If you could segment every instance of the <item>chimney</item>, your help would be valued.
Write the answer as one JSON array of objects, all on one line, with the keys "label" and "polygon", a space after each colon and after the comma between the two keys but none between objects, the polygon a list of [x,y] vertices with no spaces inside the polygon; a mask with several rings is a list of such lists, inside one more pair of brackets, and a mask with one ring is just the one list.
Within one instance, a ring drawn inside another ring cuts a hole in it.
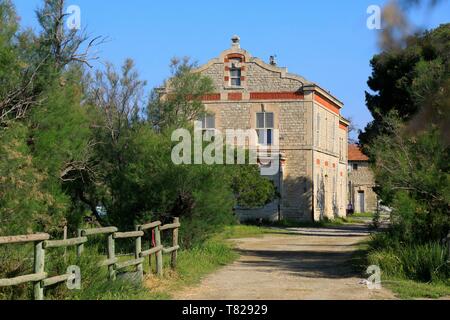
[{"label": "chimney", "polygon": [[276,57],[276,55],[272,55],[274,56],[270,56],[270,60],[269,58],[270,62],[269,61],[270,65],[275,66],[277,66]]},{"label": "chimney", "polygon": [[240,37],[236,35],[235,35],[231,38],[232,44],[232,49],[240,49]]}]

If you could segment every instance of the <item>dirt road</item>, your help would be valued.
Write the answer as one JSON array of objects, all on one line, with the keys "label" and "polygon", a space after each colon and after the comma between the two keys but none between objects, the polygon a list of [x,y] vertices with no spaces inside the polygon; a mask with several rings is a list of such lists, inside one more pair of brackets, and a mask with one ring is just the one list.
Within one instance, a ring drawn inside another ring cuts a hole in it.
[{"label": "dirt road", "polygon": [[289,229],[288,235],[275,232],[260,238],[256,238],[236,240],[236,246],[241,254],[241,258],[233,264],[225,267],[213,274],[205,278],[199,286],[176,293],[173,298],[182,300],[186,299],[207,300],[213,299],[222,300],[294,300],[327,299],[338,300],[393,299],[393,294],[386,289],[378,290],[369,290],[365,284],[361,284],[361,276],[354,272],[349,262],[359,242],[369,235],[365,225],[353,225],[329,229],[317,229],[301,228]]}]

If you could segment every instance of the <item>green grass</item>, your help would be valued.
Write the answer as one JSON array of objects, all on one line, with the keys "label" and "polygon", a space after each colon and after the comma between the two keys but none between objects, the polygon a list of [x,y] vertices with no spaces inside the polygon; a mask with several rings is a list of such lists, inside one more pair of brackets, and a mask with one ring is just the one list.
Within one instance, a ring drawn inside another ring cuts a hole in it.
[{"label": "green grass", "polygon": [[263,236],[263,235],[273,233],[275,229],[268,227],[260,227],[252,225],[237,225],[233,226],[228,226],[223,229],[223,231],[215,235],[212,239],[220,240],[224,240],[244,238]]},{"label": "green grass", "polygon": [[411,280],[403,279],[392,277],[386,277],[382,281],[383,285],[387,288],[394,292],[394,293],[398,298],[403,299],[411,300],[412,299],[421,299],[425,298],[430,299],[437,299],[450,296],[450,285],[443,282],[424,283]]},{"label": "green grass", "polygon": [[[418,273],[427,266],[433,264],[433,261],[426,260],[436,260],[436,256],[432,259],[430,258],[438,254],[429,251],[437,251],[437,248],[432,245],[424,246],[416,249],[403,247],[398,253],[390,249],[381,249],[375,250],[371,247],[374,245],[374,239],[371,241],[366,241],[359,244],[358,249],[353,255],[351,261],[354,268],[362,277],[366,277],[365,271],[369,265],[375,264],[381,266],[382,276],[382,285],[393,292],[399,299],[436,299],[450,296],[450,279],[438,277],[427,282],[418,280],[408,279],[414,273]],[[443,261],[435,263],[442,265]],[[414,268],[420,269],[414,272]],[[407,263],[408,267],[403,266]],[[434,267],[431,269],[438,269]]]},{"label": "green grass", "polygon": [[367,213],[356,213],[350,216],[353,218],[374,218],[375,214],[374,213],[370,213],[366,212]]},{"label": "green grass", "polygon": [[[149,290],[148,296],[152,299],[169,299],[173,293],[180,290],[185,287],[192,286],[199,283],[205,276],[233,262],[239,258],[239,254],[233,249],[233,243],[227,240],[254,237],[260,237],[266,234],[273,233],[273,229],[269,228],[245,225],[236,225],[234,226],[228,226],[213,236],[203,244],[188,250],[180,250],[178,257],[178,262],[176,272],[170,270],[169,263],[170,256],[164,256],[164,268],[165,274],[161,280],[155,276],[150,276],[147,280],[146,285]],[[145,270],[149,270],[148,262],[146,261]]]},{"label": "green grass", "polygon": [[282,228],[330,228],[338,226],[342,226],[355,223],[356,221],[349,217],[345,218],[336,218],[332,220],[330,219],[325,219],[321,221],[317,222],[311,222],[305,221],[307,222],[288,220],[284,220],[276,222],[264,222],[263,224],[266,226]]}]

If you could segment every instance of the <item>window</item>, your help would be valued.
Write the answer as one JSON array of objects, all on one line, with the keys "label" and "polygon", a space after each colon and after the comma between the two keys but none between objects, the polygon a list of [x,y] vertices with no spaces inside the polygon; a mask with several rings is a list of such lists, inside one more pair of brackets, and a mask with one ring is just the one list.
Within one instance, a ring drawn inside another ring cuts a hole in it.
[{"label": "window", "polygon": [[231,86],[237,86],[237,87],[241,86],[241,70],[240,68],[232,67],[230,70],[230,76]]},{"label": "window", "polygon": [[200,120],[202,123],[202,127],[203,133],[210,133],[214,134],[215,132],[215,116],[213,115],[208,115],[208,114],[200,118]]},{"label": "window", "polygon": [[258,137],[258,143],[261,145],[272,145],[273,143],[274,116],[274,114],[272,113],[260,112],[262,113],[257,113],[257,122],[256,126]]},{"label": "window", "polygon": [[320,147],[320,131],[321,121],[320,110],[317,116],[317,122],[316,139],[316,146],[319,147]]},{"label": "window", "polygon": [[333,121],[331,121],[332,130],[332,134],[333,138],[331,142],[331,148],[330,148],[333,153],[336,151],[336,123],[333,118]]},{"label": "window", "polygon": [[351,166],[353,166],[353,169],[352,167],[353,171],[357,171],[358,169],[358,164],[356,163],[355,163]]}]

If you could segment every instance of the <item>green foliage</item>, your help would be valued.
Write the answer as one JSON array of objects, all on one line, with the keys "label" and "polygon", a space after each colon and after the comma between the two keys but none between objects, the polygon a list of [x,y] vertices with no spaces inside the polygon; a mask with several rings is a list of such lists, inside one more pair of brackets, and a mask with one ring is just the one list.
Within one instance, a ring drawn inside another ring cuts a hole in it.
[{"label": "green foliage", "polygon": [[384,116],[394,111],[402,121],[409,121],[419,117],[412,132],[417,131],[417,127],[423,128],[423,122],[444,125],[442,117],[448,120],[448,102],[443,103],[440,98],[443,94],[448,97],[448,81],[450,72],[448,51],[450,47],[450,24],[445,24],[436,29],[410,38],[407,47],[402,49],[387,51],[375,56],[371,62],[373,72],[368,82],[369,87],[375,93],[366,93],[367,106],[375,120],[366,127],[365,131],[360,134],[360,141],[365,147],[378,135],[385,134],[387,129],[383,120]]},{"label": "green foliage", "polygon": [[434,129],[409,138],[401,133],[401,126],[397,120],[390,119],[391,134],[377,137],[369,148],[372,157],[376,159],[374,170],[376,179],[379,183],[379,193],[383,201],[393,207],[392,224],[390,231],[391,236],[402,242],[413,243],[424,243],[428,241],[439,241],[446,236],[450,227],[450,214],[448,209],[450,202],[450,174],[449,169],[450,157],[449,148],[444,146],[440,134]]},{"label": "green foliage", "polygon": [[202,102],[202,98],[213,91],[213,81],[208,77],[204,76],[200,73],[192,72],[197,64],[190,62],[189,58],[180,59],[174,58],[171,63],[172,77],[167,80],[163,89],[155,89],[153,92],[147,108],[148,117],[153,126],[163,130],[172,127],[180,128],[185,127],[192,121],[198,120],[201,115],[205,113],[205,108]]},{"label": "green foliage", "polygon": [[[75,252],[75,248],[70,248],[65,252],[62,248],[46,250],[46,271],[51,276],[64,275],[67,271],[67,267],[71,265],[76,265],[80,267],[82,279],[81,290],[68,290],[64,282],[45,289],[45,300],[118,300],[149,299],[148,291],[141,285],[119,279],[113,282],[108,279],[108,269],[105,267],[98,268],[98,263],[106,258],[99,252],[99,248],[88,246],[83,253],[82,257],[78,258]],[[0,278],[9,277],[33,273],[32,262],[28,260],[32,255],[33,249],[31,244],[29,245],[17,245],[14,251],[10,250],[5,250],[0,246],[0,254],[6,253],[7,262],[9,266],[0,266]],[[17,287],[10,287],[0,288],[0,300],[20,300],[32,299],[33,293],[31,282]]]},{"label": "green foliage", "polygon": [[393,291],[401,299],[406,299],[410,300],[415,299],[421,299],[425,298],[430,299],[437,299],[450,296],[450,286],[444,282],[435,282],[427,283],[419,282],[411,280],[407,280],[399,278],[391,278],[385,282],[387,287]]},{"label": "green foliage", "polygon": [[[172,160],[172,150],[175,144],[171,139],[173,125],[184,125],[191,128],[188,122],[203,112],[204,108],[199,99],[205,92],[206,80],[191,72],[192,67],[185,62],[180,65],[175,65],[174,77],[168,81],[172,84],[168,99],[160,97],[157,105],[149,104],[149,113],[153,112],[155,107],[168,119],[179,119],[180,122],[165,121],[158,124],[153,123],[154,118],[144,119],[139,117],[141,89],[142,85],[137,72],[133,71],[133,64],[128,61],[124,66],[120,75],[111,68],[107,68],[104,75],[97,74],[89,89],[90,103],[98,108],[94,132],[96,140],[100,142],[94,153],[95,162],[99,163],[95,185],[91,186],[82,186],[83,201],[93,208],[99,205],[104,206],[108,215],[99,219],[123,229],[130,229],[136,224],[159,219],[166,221],[175,216],[180,217],[183,225],[181,232],[181,241],[183,246],[190,247],[205,240],[217,227],[234,222],[233,209],[236,203],[253,206],[260,206],[270,202],[274,194],[273,184],[260,176],[256,166],[192,165],[175,165]],[[175,108],[166,108],[166,102]],[[194,96],[198,100],[190,100]]]},{"label": "green foliage", "polygon": [[383,274],[389,277],[395,277],[425,282],[438,281],[448,281],[450,274],[450,269],[448,265],[448,248],[437,243],[428,243],[421,245],[410,245],[401,247],[397,246],[389,249],[378,249],[371,251],[368,257],[368,263],[372,265],[379,265]]},{"label": "green foliage", "polygon": [[[9,278],[13,278],[17,276],[29,274],[33,274],[33,261],[29,258],[33,256],[34,246],[31,244],[22,244],[18,245],[4,245],[0,246],[0,255],[1,259],[0,270],[0,279]],[[6,287],[0,288],[0,300],[12,300],[29,299],[32,295],[32,285],[28,284],[23,284],[15,287]],[[12,223],[9,224],[14,228],[18,227]]]},{"label": "green foliage", "polygon": [[178,258],[178,264],[177,271],[180,276],[180,283],[177,285],[187,285],[196,283],[205,275],[237,259],[238,255],[229,244],[227,244],[222,241],[209,240],[202,245],[198,245],[187,251],[181,251]]},{"label": "green foliage", "polygon": [[[437,283],[448,282],[449,272],[447,261],[447,248],[439,244],[447,235],[450,229],[450,174],[449,170],[450,156],[448,128],[450,104],[449,95],[450,82],[449,73],[450,24],[445,24],[434,30],[410,38],[405,48],[386,51],[372,59],[373,74],[369,81],[369,87],[376,93],[372,94],[367,93],[367,105],[375,119],[359,137],[366,152],[371,158],[378,187],[377,192],[384,203],[392,208],[391,224],[387,231],[377,234],[370,243],[369,264],[379,265],[388,279],[409,279],[417,281]],[[404,287],[402,294],[411,295],[411,287],[423,292],[422,284],[403,281],[394,288]],[[376,226],[379,222],[377,215],[374,220]],[[433,291],[434,285],[429,288]]]},{"label": "green foliage", "polygon": [[32,156],[26,143],[28,136],[28,131],[26,127],[20,124],[15,124],[14,126],[0,131],[0,235],[20,234],[43,231],[52,232],[58,227],[62,220],[65,207],[65,203],[58,201],[57,195],[46,188],[46,182],[48,175],[44,172],[37,170],[34,165]]},{"label": "green foliage", "polygon": [[1,64],[0,73],[0,98],[4,97],[9,89],[11,89],[13,85],[17,84],[18,78],[19,64],[17,48],[14,43],[14,38],[18,28],[17,21],[16,22],[17,17],[13,8],[9,0],[1,0],[0,3],[0,66]]},{"label": "green foliage", "polygon": [[262,207],[271,202],[275,197],[275,188],[273,182],[268,179],[261,179],[260,169],[257,165],[252,166],[246,165],[234,165],[229,167],[231,178],[231,185],[237,201],[237,203],[240,207],[247,208],[255,208]]}]

